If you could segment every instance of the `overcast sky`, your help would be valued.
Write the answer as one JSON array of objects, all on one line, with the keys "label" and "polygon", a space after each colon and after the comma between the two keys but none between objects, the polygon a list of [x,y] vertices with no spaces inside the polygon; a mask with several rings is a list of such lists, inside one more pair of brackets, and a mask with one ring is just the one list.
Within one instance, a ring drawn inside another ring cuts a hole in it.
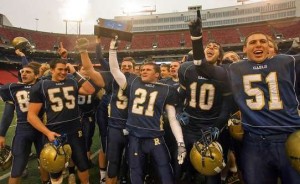
[{"label": "overcast sky", "polygon": [[[66,29],[65,23],[63,20],[82,19],[81,28],[81,34],[93,34],[93,26],[96,22],[97,18],[101,17],[102,18],[111,19],[115,16],[125,15],[123,13],[123,9],[129,6],[131,8],[138,5],[151,6],[156,6],[156,13],[166,13],[187,11],[188,6],[202,5],[203,9],[208,9],[238,5],[237,0],[0,0],[0,13],[5,15],[9,19],[13,26],[28,29],[50,32],[61,33],[65,33]],[[68,22],[68,33],[77,33],[77,28],[76,23]],[[258,0],[250,0],[254,2]]]}]

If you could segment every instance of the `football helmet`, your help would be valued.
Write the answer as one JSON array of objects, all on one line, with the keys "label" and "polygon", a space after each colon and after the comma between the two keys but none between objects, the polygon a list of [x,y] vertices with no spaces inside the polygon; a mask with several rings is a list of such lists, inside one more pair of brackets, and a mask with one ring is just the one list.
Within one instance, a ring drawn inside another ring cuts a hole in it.
[{"label": "football helmet", "polygon": [[52,173],[58,173],[65,169],[68,166],[69,162],[70,157],[71,159],[72,152],[71,148],[69,144],[65,144],[65,140],[63,140],[62,136],[58,138],[53,142],[45,144],[40,154],[40,164],[47,172]]},{"label": "football helmet", "polygon": [[15,49],[18,49],[22,51],[22,52],[31,50],[31,48],[32,48],[30,43],[26,38],[22,37],[16,37],[12,40],[12,44]]},{"label": "football helmet", "polygon": [[7,145],[5,145],[4,148],[0,149],[0,170],[3,171],[10,168],[12,164],[12,156],[11,147]]},{"label": "football helmet", "polygon": [[228,126],[229,132],[231,136],[232,137],[237,140],[242,141],[244,133],[244,131],[242,127],[241,116],[240,111],[238,111],[232,115],[231,116],[229,120],[228,121]]},{"label": "football helmet", "polygon": [[225,163],[223,157],[223,152],[222,147],[217,141],[213,141],[213,139],[210,134],[209,136],[204,134],[201,139],[194,143],[192,150],[191,148],[190,156],[190,160],[194,168],[200,173],[206,176],[212,176],[217,174],[221,172],[221,170],[225,167]]},{"label": "football helmet", "polygon": [[299,173],[300,173],[300,149],[299,145],[300,139],[300,130],[299,130],[297,131],[296,131],[289,136],[285,144],[286,153],[289,160],[293,168]]}]

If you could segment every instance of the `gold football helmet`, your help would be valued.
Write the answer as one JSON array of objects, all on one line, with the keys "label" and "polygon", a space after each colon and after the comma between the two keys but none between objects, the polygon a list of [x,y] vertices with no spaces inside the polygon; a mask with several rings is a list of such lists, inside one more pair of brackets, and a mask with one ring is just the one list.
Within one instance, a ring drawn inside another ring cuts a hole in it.
[{"label": "gold football helmet", "polygon": [[300,145],[299,147],[300,139],[300,130],[297,130],[289,136],[285,144],[286,153],[289,160],[293,168],[299,173],[300,173]]},{"label": "gold football helmet", "polygon": [[16,37],[12,40],[12,44],[15,49],[18,49],[24,52],[25,51],[27,51],[31,49],[31,45],[29,41],[26,38],[22,37]]},{"label": "gold football helmet", "polygon": [[241,115],[240,111],[238,111],[232,115],[228,121],[228,126],[229,132],[231,136],[232,137],[237,140],[242,141],[244,133],[244,131],[242,125],[241,119]]},{"label": "gold football helmet", "polygon": [[208,145],[204,145],[200,142],[196,142],[193,147],[190,153],[190,159],[193,166],[198,172],[206,176],[212,176],[217,174],[221,172],[221,170],[225,167],[225,163],[223,159],[223,153],[221,145],[217,142],[212,142],[212,143]]},{"label": "gold football helmet", "polygon": [[5,147],[1,149],[0,150],[0,170],[3,171],[10,168],[12,164],[12,156],[11,147],[7,145],[5,145]]},{"label": "gold football helmet", "polygon": [[45,144],[40,154],[40,164],[47,172],[52,173],[56,173],[60,172],[65,169],[68,166],[69,162],[70,157],[71,159],[72,152],[71,148],[69,144],[65,144],[63,145],[62,141],[58,140],[54,141],[55,142]]}]

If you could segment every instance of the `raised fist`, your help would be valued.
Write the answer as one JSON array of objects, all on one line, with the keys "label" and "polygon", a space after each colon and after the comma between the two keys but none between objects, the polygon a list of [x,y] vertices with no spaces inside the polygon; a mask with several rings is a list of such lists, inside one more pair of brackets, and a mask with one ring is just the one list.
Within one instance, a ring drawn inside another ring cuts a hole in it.
[{"label": "raised fist", "polygon": [[192,36],[192,40],[197,40],[202,38],[202,21],[201,17],[200,10],[197,10],[197,18],[189,23],[189,28],[191,36]]},{"label": "raised fist", "polygon": [[75,49],[80,52],[87,52],[87,51],[89,44],[89,40],[85,38],[80,38],[76,40],[76,44]]}]

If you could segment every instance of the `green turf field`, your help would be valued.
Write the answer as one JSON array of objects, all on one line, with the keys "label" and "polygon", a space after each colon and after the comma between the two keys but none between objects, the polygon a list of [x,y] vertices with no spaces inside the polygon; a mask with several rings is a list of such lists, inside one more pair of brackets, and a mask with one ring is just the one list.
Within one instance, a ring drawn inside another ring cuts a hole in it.
[{"label": "green turf field", "polygon": [[[99,150],[100,146],[99,133],[97,125],[95,131],[95,132],[93,140],[92,151],[94,157],[93,160],[94,165],[95,166],[90,169],[90,183],[93,184],[99,183],[99,179],[98,158],[97,151]],[[37,184],[41,183],[37,166],[37,159],[33,159],[29,161],[28,168],[29,173],[28,177],[22,179],[21,183],[24,184]],[[13,122],[10,127],[7,133],[6,138],[6,144],[11,145],[12,139],[14,135],[14,132],[16,124],[16,118],[14,118]],[[7,171],[0,171],[0,184],[4,184],[8,183],[8,178],[10,174],[10,170],[5,170]],[[0,118],[2,118],[3,109],[4,105],[2,101],[0,99]],[[63,184],[67,184],[67,178],[65,178]],[[33,150],[34,154],[35,152],[34,147]],[[79,181],[76,182],[79,183]]]}]

